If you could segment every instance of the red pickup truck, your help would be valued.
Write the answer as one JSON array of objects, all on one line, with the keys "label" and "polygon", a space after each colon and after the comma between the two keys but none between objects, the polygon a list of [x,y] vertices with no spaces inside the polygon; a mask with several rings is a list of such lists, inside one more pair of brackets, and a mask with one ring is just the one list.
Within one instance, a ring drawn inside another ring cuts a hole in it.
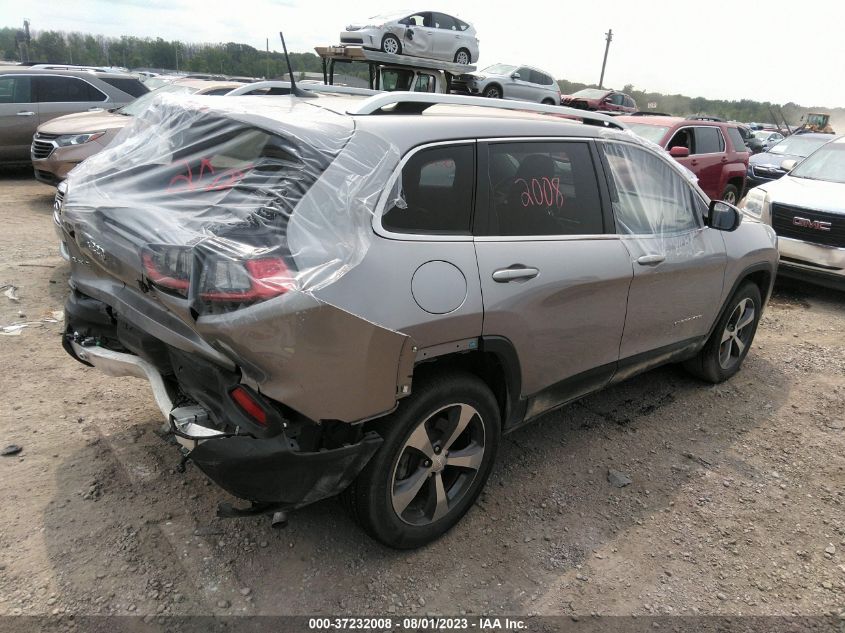
[{"label": "red pickup truck", "polygon": [[744,188],[750,154],[742,139],[737,124],[662,116],[619,116],[618,120],[624,121],[634,133],[663,147],[679,162],[695,174],[698,178],[700,188],[712,199],[720,199],[736,205]]}]

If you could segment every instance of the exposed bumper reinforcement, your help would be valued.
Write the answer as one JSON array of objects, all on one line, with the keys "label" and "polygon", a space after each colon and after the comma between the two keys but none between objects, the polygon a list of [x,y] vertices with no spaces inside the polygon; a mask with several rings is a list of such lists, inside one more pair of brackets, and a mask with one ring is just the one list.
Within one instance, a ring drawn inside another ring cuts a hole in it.
[{"label": "exposed bumper reinforcement", "polygon": [[69,352],[81,361],[99,369],[108,375],[115,376],[130,376],[145,378],[149,381],[155,401],[165,418],[169,418],[173,405],[161,375],[150,363],[133,354],[117,352],[99,346],[83,346],[76,342],[65,338],[66,346],[70,347]]}]

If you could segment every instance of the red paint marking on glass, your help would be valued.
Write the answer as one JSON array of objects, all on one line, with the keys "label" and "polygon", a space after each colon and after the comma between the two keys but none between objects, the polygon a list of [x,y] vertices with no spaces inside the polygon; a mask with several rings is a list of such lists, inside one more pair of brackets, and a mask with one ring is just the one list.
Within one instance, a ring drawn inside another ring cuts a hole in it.
[{"label": "red paint marking on glass", "polygon": [[527,208],[534,206],[562,208],[565,204],[566,200],[565,196],[560,189],[560,179],[557,177],[552,178],[544,177],[527,180],[522,178],[515,179],[515,183],[521,183],[524,189],[521,195],[522,206]]},{"label": "red paint marking on glass", "polygon": [[[169,182],[167,191],[183,192],[200,191],[214,191],[235,187],[245,176],[247,171],[255,165],[250,164],[245,166],[244,170],[233,168],[217,174],[209,158],[201,158],[199,168],[195,181],[194,168],[186,161],[181,161],[185,168],[185,173],[174,176]],[[217,176],[209,183],[207,177],[203,183],[204,176]]]}]

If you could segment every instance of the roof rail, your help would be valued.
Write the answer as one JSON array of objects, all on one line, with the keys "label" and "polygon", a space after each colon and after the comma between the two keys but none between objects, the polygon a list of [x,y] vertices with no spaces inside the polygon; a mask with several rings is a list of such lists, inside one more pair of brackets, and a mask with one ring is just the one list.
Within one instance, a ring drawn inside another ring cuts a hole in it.
[{"label": "roof rail", "polygon": [[[509,101],[498,99],[461,95],[396,91],[377,94],[349,108],[346,112],[351,115],[370,115],[380,113],[385,106],[397,105],[397,111],[419,113],[432,106],[441,104],[470,106],[561,115],[581,119],[584,123],[620,129],[627,129],[626,125],[612,117],[594,112],[567,107],[520,101]],[[400,108],[404,104],[408,104],[408,108]]]},{"label": "roof rail", "polygon": [[[302,84],[303,89],[314,92],[355,95],[360,96],[369,96],[381,94],[381,91],[372,90],[363,88],[317,84],[307,84]],[[274,89],[290,90],[290,81],[259,81],[238,87],[227,93],[225,96],[237,96],[251,93],[258,90],[265,89],[271,90]]]}]

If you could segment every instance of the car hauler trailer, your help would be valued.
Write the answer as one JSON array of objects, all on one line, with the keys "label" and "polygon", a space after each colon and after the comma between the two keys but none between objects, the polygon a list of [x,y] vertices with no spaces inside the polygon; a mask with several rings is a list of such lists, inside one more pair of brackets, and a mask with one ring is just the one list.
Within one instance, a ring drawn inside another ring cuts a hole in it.
[{"label": "car hauler trailer", "polygon": [[476,69],[474,65],[460,64],[425,58],[368,50],[358,46],[329,46],[315,47],[315,51],[321,57],[324,83],[328,85],[334,85],[335,67],[337,63],[348,64],[355,62],[367,64],[369,72],[369,88],[374,90],[449,93],[460,76]]}]

